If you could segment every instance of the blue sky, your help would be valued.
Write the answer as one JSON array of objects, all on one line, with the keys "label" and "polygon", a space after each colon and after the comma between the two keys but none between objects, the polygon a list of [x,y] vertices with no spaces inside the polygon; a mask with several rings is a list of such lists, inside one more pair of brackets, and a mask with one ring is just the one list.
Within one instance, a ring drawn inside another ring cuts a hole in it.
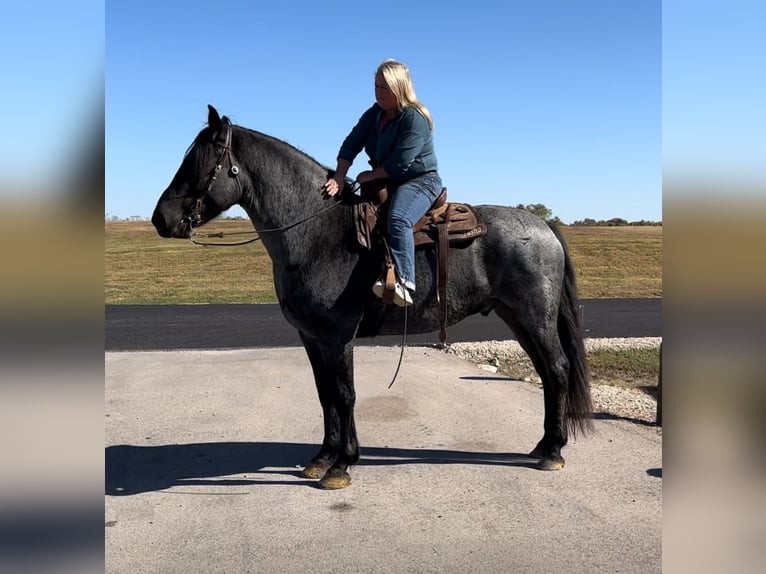
[{"label": "blue sky", "polygon": [[[441,175],[452,199],[478,204],[543,203],[566,223],[587,217],[661,220],[661,4],[650,0],[568,0],[440,2],[392,0],[379,9],[377,3],[296,1],[280,3],[227,0],[218,2],[133,0],[106,4],[106,214],[149,217],[156,201],[173,176],[188,145],[205,123],[208,102],[239,124],[287,141],[328,166],[334,166],[337,150],[348,131],[373,100],[373,72],[381,60],[391,56],[409,65],[418,96],[430,108],[436,123],[435,142]],[[354,176],[367,162],[360,155],[349,174]]]}]

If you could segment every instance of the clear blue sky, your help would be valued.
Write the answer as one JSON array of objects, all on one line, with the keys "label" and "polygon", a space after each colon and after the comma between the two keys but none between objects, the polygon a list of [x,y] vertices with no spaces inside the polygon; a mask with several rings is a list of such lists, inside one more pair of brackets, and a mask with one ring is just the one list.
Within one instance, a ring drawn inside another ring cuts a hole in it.
[{"label": "clear blue sky", "polygon": [[[330,167],[344,137],[373,99],[373,72],[381,60],[391,56],[409,65],[418,96],[430,109],[436,122],[435,143],[442,176],[451,198],[477,204],[543,203],[565,222],[587,217],[661,220],[661,2],[654,0],[508,0],[460,2],[393,0],[385,3],[293,1],[287,2],[133,0],[106,4],[106,213],[119,216],[150,216],[157,199],[173,176],[187,147],[206,121],[208,102],[239,124],[285,140]],[[349,174],[365,169],[366,157],[360,155]]]}]

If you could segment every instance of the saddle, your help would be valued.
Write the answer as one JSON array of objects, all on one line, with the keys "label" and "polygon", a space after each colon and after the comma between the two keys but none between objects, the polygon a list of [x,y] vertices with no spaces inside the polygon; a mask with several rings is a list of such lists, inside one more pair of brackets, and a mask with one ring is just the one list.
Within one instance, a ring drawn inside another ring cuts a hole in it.
[{"label": "saddle", "polygon": [[[447,287],[450,245],[463,245],[480,236],[486,234],[487,228],[471,205],[460,203],[447,203],[447,189],[445,186],[427,213],[412,227],[416,249],[430,246],[434,246],[437,256],[437,302],[439,310],[439,337],[442,344],[446,344],[447,302]],[[384,210],[387,194],[381,185],[371,188],[362,188],[361,194],[363,201],[355,206],[355,220],[357,240],[362,249],[372,250],[379,217]],[[395,279],[393,262],[386,242],[384,240],[386,269],[383,303],[393,302],[393,292]],[[379,205],[377,200],[383,198],[383,205]]]}]

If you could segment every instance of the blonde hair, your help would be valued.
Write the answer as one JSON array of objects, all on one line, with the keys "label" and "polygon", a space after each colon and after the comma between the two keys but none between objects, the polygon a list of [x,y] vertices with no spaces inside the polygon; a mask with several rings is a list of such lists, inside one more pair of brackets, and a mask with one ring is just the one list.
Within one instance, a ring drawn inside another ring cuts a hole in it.
[{"label": "blonde hair", "polygon": [[386,59],[377,67],[376,74],[381,73],[387,85],[395,97],[399,108],[414,107],[427,121],[431,130],[435,129],[434,128],[433,120],[430,113],[426,107],[417,99],[409,70],[404,63],[391,59]]}]

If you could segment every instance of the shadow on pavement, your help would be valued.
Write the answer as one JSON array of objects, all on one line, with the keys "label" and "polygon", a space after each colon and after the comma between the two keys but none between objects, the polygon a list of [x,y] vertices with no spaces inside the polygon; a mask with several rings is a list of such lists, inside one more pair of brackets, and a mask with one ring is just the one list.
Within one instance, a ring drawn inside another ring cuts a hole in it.
[{"label": "shadow on pavement", "polygon": [[601,412],[595,412],[592,417],[596,420],[619,420],[626,421],[631,423],[648,427],[657,427],[659,426],[656,422],[652,421],[648,421],[631,417],[616,415],[616,414]]},{"label": "shadow on pavement", "polygon": [[[150,446],[116,445],[105,448],[105,493],[112,496],[123,496],[167,489],[174,486],[203,485],[220,486],[288,484],[298,486],[316,486],[316,481],[297,480],[303,467],[318,450],[318,445],[297,443],[237,442],[202,443]],[[416,464],[457,464],[514,466],[535,468],[538,461],[524,454],[475,452],[427,449],[407,449],[384,447],[362,447],[362,457],[357,466]],[[283,481],[242,478],[216,478],[263,473],[270,475],[280,474],[292,477]]]}]

